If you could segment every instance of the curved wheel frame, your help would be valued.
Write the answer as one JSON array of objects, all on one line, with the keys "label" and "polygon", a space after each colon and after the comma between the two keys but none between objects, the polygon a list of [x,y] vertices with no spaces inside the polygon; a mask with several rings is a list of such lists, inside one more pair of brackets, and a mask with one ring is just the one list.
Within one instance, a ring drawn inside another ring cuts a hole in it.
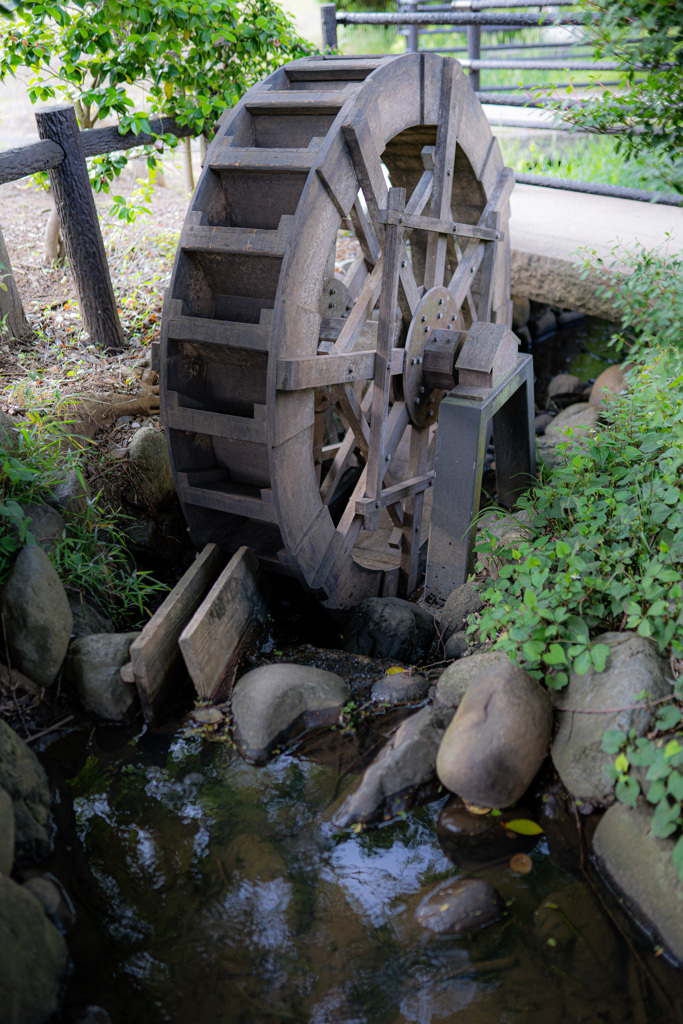
[{"label": "curved wheel frame", "polygon": [[[305,58],[281,68],[254,88],[221,121],[188,212],[164,310],[161,358],[161,402],[177,489],[195,541],[214,540],[230,551],[247,542],[267,565],[297,576],[332,607],[347,607],[374,593],[412,592],[418,581],[425,501],[431,478],[429,463],[441,392],[430,392],[432,418],[419,409],[420,332],[441,326],[439,309],[448,309],[448,326],[466,328],[476,319],[510,325],[508,203],[512,182],[478,100],[457,62],[428,53],[392,58]],[[342,280],[334,280],[334,250],[342,227],[353,229],[360,255]],[[356,463],[356,481],[339,518],[329,510],[344,475]],[[344,430],[333,446],[323,444],[332,422]],[[394,470],[404,449],[403,469]]]}]

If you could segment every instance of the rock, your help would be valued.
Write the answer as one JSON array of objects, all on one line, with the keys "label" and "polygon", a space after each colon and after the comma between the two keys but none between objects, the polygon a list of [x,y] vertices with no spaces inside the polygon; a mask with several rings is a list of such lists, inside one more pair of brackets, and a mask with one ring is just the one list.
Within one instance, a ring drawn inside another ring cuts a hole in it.
[{"label": "rock", "polygon": [[[478,535],[485,530],[497,543],[497,547],[511,548],[521,542],[529,540],[531,534],[530,527],[530,517],[528,512],[522,510],[516,513],[508,513],[502,516],[490,514],[484,517],[477,523],[477,541],[484,539]],[[483,567],[493,579],[497,579],[500,566],[508,559],[504,557],[484,552],[478,552],[478,559]]]},{"label": "rock", "polygon": [[554,333],[557,327],[557,320],[555,314],[550,308],[546,307],[530,321],[529,326],[533,340],[538,341],[544,339]]},{"label": "rock", "polygon": [[334,818],[337,827],[346,827],[358,823],[368,823],[382,818],[388,819],[412,806],[419,789],[434,780],[436,755],[446,727],[452,716],[452,710],[441,708],[437,709],[425,707],[403,722],[394,735],[363,775],[358,787],[346,800]]},{"label": "rock", "polygon": [[85,1008],[75,1021],[74,1024],[112,1024],[111,1018],[107,1011],[100,1007],[95,1005],[90,1005]]},{"label": "rock", "polygon": [[55,485],[46,499],[47,504],[58,510],[77,516],[86,517],[88,510],[88,505],[91,495],[87,484],[75,470],[68,473],[64,480]]},{"label": "rock", "polygon": [[525,297],[520,297],[512,296],[513,307],[512,328],[515,331],[526,326],[529,322],[531,315],[531,308],[529,299]]},{"label": "rock", "polygon": [[508,655],[499,651],[476,653],[448,666],[438,679],[434,697],[434,705],[455,709],[461,702],[470,684],[482,673],[497,665],[510,663]]},{"label": "rock", "polygon": [[14,859],[15,835],[15,819],[13,803],[11,797],[4,788],[0,788],[0,875],[10,875]]},{"label": "rock", "polygon": [[487,807],[502,808],[515,803],[525,792],[542,764],[550,742],[552,723],[552,708],[546,691],[527,673],[509,661],[491,667],[481,674],[468,688],[443,738],[437,757],[437,775],[444,786],[468,802]]},{"label": "rock", "polygon": [[612,804],[614,797],[614,782],[603,774],[603,769],[614,763],[614,756],[603,752],[601,746],[602,733],[608,729],[620,729],[640,737],[652,728],[653,714],[646,708],[601,714],[589,713],[604,708],[624,708],[640,703],[637,696],[646,690],[654,699],[669,695],[672,691],[666,664],[651,641],[634,633],[607,633],[597,637],[594,642],[606,644],[611,648],[605,671],[598,674],[592,667],[582,676],[572,672],[568,685],[561,695],[561,704],[579,712],[558,712],[559,727],[551,752],[554,765],[564,784],[577,801],[598,805]]},{"label": "rock", "polygon": [[524,326],[519,328],[514,332],[518,339],[520,350],[529,352],[531,350],[532,342],[531,333],[528,326]]},{"label": "rock", "polygon": [[31,893],[36,898],[43,908],[44,912],[61,933],[65,934],[71,927],[75,920],[74,910],[60,883],[50,874],[32,876],[24,884],[23,888]]},{"label": "rock", "polygon": [[313,667],[280,663],[261,666],[245,674],[237,681],[232,695],[233,737],[238,748],[247,761],[257,764],[265,763],[277,748],[315,728],[332,726],[336,721],[342,708],[350,696],[349,688],[339,676]]},{"label": "rock", "polygon": [[45,1024],[58,1011],[61,992],[68,965],[68,953],[64,938],[46,916],[40,904],[30,892],[10,879],[0,876],[0,1021],[5,1024]]},{"label": "rock", "polygon": [[[623,987],[625,980],[623,948],[600,904],[584,882],[575,881],[565,889],[551,893],[534,913],[534,933],[544,955],[555,968],[559,977],[564,979],[567,995],[584,1000],[607,999],[611,1004],[615,993]],[[593,1004],[589,1004],[582,1013],[572,1012],[570,1020],[588,1020],[593,1018]]]},{"label": "rock", "polygon": [[21,507],[24,514],[29,521],[29,529],[35,543],[49,555],[56,551],[56,542],[62,539],[66,533],[66,524],[61,515],[47,504],[41,503],[31,504],[22,503]]},{"label": "rock", "polygon": [[453,796],[442,810],[437,823],[437,836],[444,852],[462,871],[469,870],[474,866],[511,857],[516,854],[531,851],[537,844],[539,837],[518,835],[504,827],[503,822],[515,818],[532,818],[531,813],[517,807],[498,816],[471,813],[459,798]]},{"label": "rock", "polygon": [[557,326],[561,329],[565,329],[583,322],[586,318],[586,314],[584,312],[577,310],[561,310],[557,316]]},{"label": "rock", "polygon": [[346,624],[344,650],[377,658],[390,658],[413,664],[422,661],[426,657],[435,634],[435,628],[432,615],[416,604],[394,597],[370,598],[363,601],[353,610]]},{"label": "rock", "polygon": [[0,718],[0,785],[11,797],[14,809],[15,833],[15,856],[18,861],[28,862],[40,859],[48,854],[51,848],[50,833],[50,811],[51,795],[45,771],[34,753],[4,721]]},{"label": "rock", "polygon": [[370,694],[370,699],[377,703],[385,703],[391,705],[414,703],[426,699],[430,685],[426,677],[417,673],[413,674],[407,672],[390,672],[373,684]]},{"label": "rock", "polygon": [[634,809],[618,802],[609,808],[599,823],[593,839],[593,851],[598,868],[613,889],[621,895],[627,908],[640,926],[649,933],[654,942],[663,944],[678,963],[679,968],[683,963],[683,887],[672,858],[676,838],[659,839],[648,834],[654,810],[642,798]]},{"label": "rock", "polygon": [[596,379],[591,389],[589,399],[590,405],[603,406],[609,401],[609,396],[627,390],[627,375],[633,364],[627,364],[623,366],[614,365],[606,368]]},{"label": "rock", "polygon": [[158,516],[158,521],[145,517],[135,519],[124,528],[128,549],[137,564],[142,563],[157,572],[181,561],[187,549],[187,529],[183,521],[182,525],[177,521],[181,518],[174,504]]},{"label": "rock", "polygon": [[336,649],[319,648],[308,644],[301,644],[291,647],[284,647],[277,663],[282,664],[293,664],[309,666],[329,672],[341,678],[349,688],[352,700],[365,701],[370,699],[372,688],[385,674],[389,669],[399,667],[394,659],[377,660],[373,658]]},{"label": "rock", "polygon": [[93,634],[114,633],[114,625],[112,621],[106,614],[93,600],[82,593],[68,595],[68,599],[73,618],[73,626],[72,633],[77,638]]},{"label": "rock", "polygon": [[447,599],[441,612],[439,622],[441,637],[445,641],[465,623],[470,615],[479,611],[485,606],[478,591],[469,581],[454,589]]},{"label": "rock", "polygon": [[470,650],[470,646],[466,632],[459,632],[451,635],[444,645],[444,660],[455,660],[460,658]]},{"label": "rock", "polygon": [[578,376],[568,373],[562,373],[554,376],[548,384],[547,393],[548,400],[560,397],[564,397],[582,394],[584,385],[582,380]]},{"label": "rock", "polygon": [[8,646],[12,664],[41,686],[49,686],[55,679],[66,653],[73,625],[73,619],[66,594],[52,562],[41,548],[30,544],[20,552],[10,572],[2,597],[2,602]]},{"label": "rock", "polygon": [[535,416],[535,433],[538,437],[544,435],[546,428],[552,421],[555,418],[553,414],[544,412]]},{"label": "rock", "polygon": [[165,434],[153,427],[147,426],[137,430],[131,439],[128,449],[129,460],[136,473],[138,481],[147,499],[154,505],[160,505],[175,495],[175,489],[166,442]]},{"label": "rock", "polygon": [[536,437],[536,444],[537,454],[548,470],[564,467],[566,463],[566,456],[558,451],[557,444],[564,439],[545,437]]},{"label": "rock", "polygon": [[504,904],[500,895],[492,885],[480,879],[462,879],[443,883],[421,901],[416,912],[416,919],[421,926],[438,934],[462,934],[483,928],[501,919],[503,915]]},{"label": "rock", "polygon": [[19,447],[19,441],[18,422],[6,413],[0,411],[0,450],[7,452],[15,452]]},{"label": "rock", "polygon": [[138,632],[114,633],[94,634],[80,637],[72,643],[65,665],[65,676],[75,683],[81,700],[86,710],[108,720],[119,721],[125,719],[137,696],[135,685],[123,682],[120,675],[120,668],[129,661],[129,650],[133,641],[139,636]]},{"label": "rock", "polygon": [[580,402],[570,405],[556,416],[551,424],[546,427],[545,437],[553,440],[557,443],[568,439],[564,432],[571,428],[573,437],[585,437],[594,431],[600,418],[600,411],[597,407],[586,402]]}]

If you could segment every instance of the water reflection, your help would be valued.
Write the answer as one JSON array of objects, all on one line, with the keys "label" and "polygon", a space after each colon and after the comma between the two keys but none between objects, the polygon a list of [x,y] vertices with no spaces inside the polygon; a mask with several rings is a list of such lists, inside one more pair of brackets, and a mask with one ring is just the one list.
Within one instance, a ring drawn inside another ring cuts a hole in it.
[{"label": "water reflection", "polygon": [[77,832],[85,855],[83,872],[73,875],[68,886],[81,909],[72,942],[76,967],[65,1014],[93,1001],[107,1008],[115,1024],[268,1024],[293,1020],[305,1024],[438,1024],[556,1023],[641,1024],[665,1019],[654,1002],[635,1003],[636,985],[648,997],[649,989],[622,940],[586,886],[554,866],[541,842],[531,853],[533,869],[528,876],[515,875],[505,862],[468,868],[497,887],[506,904],[505,920],[468,936],[433,935],[417,926],[414,914],[419,901],[442,881],[467,873],[442,852],[436,826],[446,798],[389,825],[360,834],[335,832],[330,821],[354,779],[340,780],[333,769],[309,759],[283,756],[261,769],[247,766],[228,748],[176,735],[165,743],[137,741],[116,750],[95,748],[71,783]]}]

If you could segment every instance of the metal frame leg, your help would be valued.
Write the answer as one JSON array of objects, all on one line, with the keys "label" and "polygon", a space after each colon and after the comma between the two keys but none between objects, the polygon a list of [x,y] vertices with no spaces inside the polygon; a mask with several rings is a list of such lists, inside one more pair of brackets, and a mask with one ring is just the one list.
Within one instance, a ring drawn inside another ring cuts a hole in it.
[{"label": "metal frame leg", "polygon": [[493,417],[493,428],[498,502],[506,507],[513,508],[521,494],[530,487],[536,476],[536,459],[534,423],[535,417],[533,380],[531,361],[526,366],[524,378],[516,391]]}]

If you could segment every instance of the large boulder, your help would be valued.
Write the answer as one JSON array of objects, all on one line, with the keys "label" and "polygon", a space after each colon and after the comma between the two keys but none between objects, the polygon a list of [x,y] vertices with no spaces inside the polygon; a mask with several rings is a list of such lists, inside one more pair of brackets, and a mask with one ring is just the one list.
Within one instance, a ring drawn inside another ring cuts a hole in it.
[{"label": "large boulder", "polygon": [[[572,710],[558,711],[559,728],[551,750],[554,765],[564,784],[578,802],[596,805],[606,805],[613,802],[615,782],[602,771],[614,762],[614,756],[602,751],[602,734],[609,729],[619,729],[628,734],[633,730],[634,736],[642,736],[652,728],[653,715],[638,697],[646,690],[654,700],[669,695],[672,688],[665,661],[661,658],[653,642],[634,633],[606,633],[596,638],[596,643],[608,644],[610,651],[605,670],[599,674],[592,667],[582,676],[572,671],[568,685],[561,695],[561,706]],[[596,713],[603,709],[609,709],[603,714]]]},{"label": "large boulder", "polygon": [[369,598],[361,602],[353,611],[347,621],[344,640],[344,649],[349,652],[380,658],[389,658],[412,664],[422,661],[427,655],[435,634],[435,627],[432,615],[416,604],[394,597]]},{"label": "large boulder", "polygon": [[10,875],[14,859],[15,835],[15,819],[12,799],[5,789],[0,788],[0,875]]},{"label": "large boulder", "polygon": [[581,396],[584,388],[584,383],[578,376],[568,373],[556,374],[550,381],[547,390],[547,395],[548,399],[568,399],[572,396]]},{"label": "large boulder", "polygon": [[139,635],[138,631],[122,634],[112,633],[94,634],[80,637],[72,643],[65,665],[65,674],[76,686],[81,700],[87,711],[111,721],[121,721],[126,718],[137,696],[134,684],[123,682],[120,673],[120,668],[130,660],[129,653],[131,644]]},{"label": "large boulder", "polygon": [[55,679],[66,653],[73,625],[73,619],[65,590],[50,559],[40,547],[30,545],[21,550],[11,570],[2,597],[2,611],[4,615],[7,640],[12,664],[41,686],[49,686]]},{"label": "large boulder", "polygon": [[570,427],[572,431],[572,437],[584,437],[590,435],[597,426],[601,412],[599,408],[587,402],[580,402],[567,406],[545,429],[545,438],[559,442],[567,440],[565,433]]},{"label": "large boulder", "polygon": [[60,511],[66,512],[73,515],[86,516],[90,497],[89,489],[81,474],[74,470],[68,473],[66,477],[54,486],[46,499],[47,504]]},{"label": "large boulder", "polygon": [[619,893],[635,920],[657,943],[661,942],[678,962],[678,967],[683,966],[683,887],[672,857],[677,838],[659,839],[649,834],[654,809],[641,798],[634,809],[618,802],[609,808],[600,821],[593,839],[593,851],[599,870],[611,887]]},{"label": "large boulder", "polygon": [[21,504],[22,511],[29,522],[29,529],[35,543],[48,554],[52,554],[56,549],[57,542],[63,538],[66,532],[66,522],[57,510],[42,502]]},{"label": "large boulder", "polygon": [[597,406],[606,405],[612,395],[620,393],[628,389],[627,378],[629,370],[633,368],[633,364],[625,364],[624,366],[614,365],[607,367],[596,379],[592,387],[589,399],[590,404]]},{"label": "large boulder", "polygon": [[421,788],[434,781],[436,756],[443,735],[453,712],[447,709],[425,707],[403,722],[372,764],[366,770],[357,788],[346,800],[335,817],[335,824],[342,828],[357,823],[369,823],[383,818],[388,819],[409,808]]},{"label": "large boulder", "polygon": [[447,667],[438,679],[434,696],[434,705],[455,709],[460,704],[470,684],[485,671],[498,665],[510,663],[508,655],[500,651],[476,653],[461,659]]},{"label": "large boulder", "polygon": [[68,952],[64,938],[47,917],[37,899],[24,887],[0,875],[0,1024],[44,1024],[57,1013],[68,964]]},{"label": "large boulder", "polygon": [[12,797],[15,825],[15,857],[23,862],[37,860],[47,855],[51,848],[50,829],[50,791],[45,771],[34,753],[4,721],[0,718],[0,786]]},{"label": "large boulder", "polygon": [[454,590],[447,599],[441,612],[439,622],[440,631],[442,640],[447,641],[451,635],[459,631],[470,615],[481,610],[484,605],[480,594],[471,582],[466,582]]},{"label": "large boulder", "polygon": [[243,675],[236,684],[231,699],[234,741],[245,759],[256,764],[264,764],[277,748],[315,728],[331,726],[337,721],[340,711],[350,698],[350,689],[338,675],[310,666],[277,663],[261,666]]},{"label": "large boulder", "polygon": [[471,804],[500,808],[510,806],[520,798],[533,780],[548,750],[552,725],[552,708],[546,691],[525,671],[508,661],[494,666],[482,673],[469,687],[444,736],[438,752],[436,765],[438,777],[444,786]]},{"label": "large boulder", "polygon": [[112,621],[100,607],[90,598],[81,592],[74,594],[70,594],[68,598],[73,618],[73,635],[77,638],[93,634],[114,633],[114,625]]},{"label": "large boulder", "polygon": [[19,423],[6,413],[0,410],[0,451],[12,453],[17,451],[19,447],[19,433],[18,429]]},{"label": "large boulder", "polygon": [[460,879],[443,883],[421,901],[416,912],[416,919],[421,926],[438,934],[462,934],[483,928],[501,919],[503,915],[504,902],[497,890],[489,883],[480,879]]},{"label": "large boulder", "polygon": [[149,426],[138,428],[133,436],[128,447],[128,457],[136,475],[137,480],[147,499],[152,505],[161,505],[175,495],[175,489],[165,437],[161,431]]}]

